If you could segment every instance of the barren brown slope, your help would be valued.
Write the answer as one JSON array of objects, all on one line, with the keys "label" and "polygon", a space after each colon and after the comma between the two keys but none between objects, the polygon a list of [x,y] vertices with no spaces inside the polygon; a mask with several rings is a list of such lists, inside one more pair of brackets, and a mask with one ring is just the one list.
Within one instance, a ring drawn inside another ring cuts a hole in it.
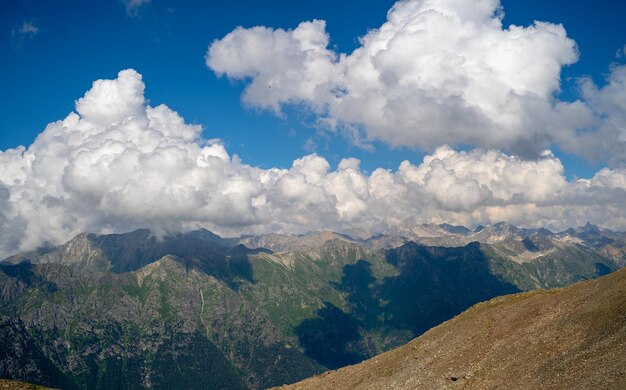
[{"label": "barren brown slope", "polygon": [[537,291],[500,297],[478,304],[456,317],[436,327],[402,347],[385,353],[359,364],[328,372],[284,388],[293,389],[438,389],[454,388],[481,389],[626,389],[626,269],[595,280],[581,283],[562,289]]},{"label": "barren brown slope", "polygon": [[18,381],[9,380],[5,379],[0,379],[0,390],[53,390],[46,387],[34,384]]}]

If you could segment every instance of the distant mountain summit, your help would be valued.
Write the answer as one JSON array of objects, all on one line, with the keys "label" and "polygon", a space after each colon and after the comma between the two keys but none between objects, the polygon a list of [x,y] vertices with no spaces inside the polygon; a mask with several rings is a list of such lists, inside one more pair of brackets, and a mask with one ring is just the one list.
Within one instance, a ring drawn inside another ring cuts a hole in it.
[{"label": "distant mountain summit", "polygon": [[296,250],[300,250],[315,249],[320,247],[326,242],[332,240],[337,240],[349,242],[356,242],[356,240],[347,235],[329,231],[316,231],[298,235],[272,233],[253,236],[245,235],[238,239],[231,239],[241,243],[250,248],[266,248],[276,252],[284,252]]},{"label": "distant mountain summit", "polygon": [[[466,245],[474,241],[486,244],[495,244],[507,241],[522,241],[527,238],[538,237],[546,237],[569,244],[573,243],[586,247],[601,250],[607,245],[618,248],[626,248],[626,232],[614,232],[607,229],[603,229],[589,223],[583,226],[555,233],[545,228],[530,229],[517,227],[504,222],[500,222],[490,226],[479,225],[473,230],[460,226],[455,226],[444,224],[403,225],[372,236],[361,241],[367,246],[374,248],[391,248],[408,241],[413,241],[424,245],[457,247]],[[613,259],[626,265],[626,253],[623,257]]]}]

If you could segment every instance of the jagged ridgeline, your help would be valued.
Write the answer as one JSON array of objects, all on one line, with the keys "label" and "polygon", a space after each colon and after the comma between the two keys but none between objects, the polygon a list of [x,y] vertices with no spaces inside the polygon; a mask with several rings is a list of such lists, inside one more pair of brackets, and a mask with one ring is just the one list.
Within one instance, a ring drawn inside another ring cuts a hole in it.
[{"label": "jagged ridgeline", "polygon": [[63,245],[14,256],[0,263],[0,376],[67,389],[150,388],[257,389],[294,382],[321,372],[358,362],[405,343],[478,302],[504,294],[540,288],[557,287],[609,273],[625,265],[626,235],[588,226],[555,234],[544,229],[530,230],[501,224],[472,230],[448,225],[417,225],[361,239],[329,232],[317,232],[299,236],[276,234],[226,239],[204,230],[158,238],[146,230],[114,235],[81,234]]}]

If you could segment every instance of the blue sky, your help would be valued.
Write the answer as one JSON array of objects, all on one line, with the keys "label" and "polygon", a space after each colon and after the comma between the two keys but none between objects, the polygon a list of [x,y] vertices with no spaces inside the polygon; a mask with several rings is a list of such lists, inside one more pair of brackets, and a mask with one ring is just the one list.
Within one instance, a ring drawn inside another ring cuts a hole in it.
[{"label": "blue sky", "polygon": [[[267,168],[273,166],[288,167],[294,159],[308,153],[304,145],[312,136],[317,146],[315,151],[328,159],[333,165],[346,155],[358,157],[367,171],[377,167],[395,168],[404,159],[419,162],[424,152],[414,148],[391,148],[380,142],[374,142],[375,151],[363,151],[340,136],[317,136],[311,118],[297,110],[287,110],[287,115],[281,119],[268,112],[241,105],[240,96],[245,84],[218,77],[205,66],[204,57],[208,45],[215,39],[220,39],[238,25],[248,27],[259,25],[294,29],[301,20],[325,19],[332,46],[347,54],[358,46],[358,40],[369,28],[381,26],[393,1],[332,1],[298,2],[293,1],[181,2],[154,0],[138,8],[135,16],[128,16],[122,1],[61,1],[3,1],[0,23],[4,32],[0,41],[1,84],[0,149],[30,144],[48,123],[65,117],[73,108],[74,103],[96,79],[114,77],[120,69],[133,68],[142,74],[147,87],[146,95],[152,104],[164,103],[176,110],[189,122],[203,125],[205,138],[222,138],[229,151],[238,154],[247,163]],[[610,63],[616,61],[615,52],[626,44],[625,3],[612,1],[590,3],[582,0],[556,1],[504,1],[505,24],[529,25],[535,20],[563,23],[569,36],[577,42],[581,54],[578,62],[563,70],[561,99],[570,100],[577,97],[574,80],[581,75],[589,75],[601,86]],[[583,158],[561,153],[553,147],[565,165],[567,176],[590,177],[602,164],[588,164]],[[10,32],[30,20],[40,31],[19,40]]]},{"label": "blue sky", "polygon": [[203,227],[225,236],[274,232],[299,233],[315,230],[330,230],[365,236],[396,228],[411,229],[420,223],[447,223],[472,227],[505,221],[523,227],[544,227],[557,231],[589,222],[614,230],[626,230],[626,31],[624,2],[475,0],[331,1],[302,2],[298,1],[180,2],[167,0],[29,1],[0,1],[0,86],[0,257],[51,243],[63,243],[80,232],[109,233],[148,227],[159,235]]}]

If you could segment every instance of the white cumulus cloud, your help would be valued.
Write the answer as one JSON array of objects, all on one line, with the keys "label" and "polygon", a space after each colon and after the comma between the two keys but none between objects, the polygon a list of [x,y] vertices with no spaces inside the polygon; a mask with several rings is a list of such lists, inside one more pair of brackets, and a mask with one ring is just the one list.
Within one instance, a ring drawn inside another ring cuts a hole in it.
[{"label": "white cumulus cloud", "polygon": [[407,222],[444,222],[471,225],[506,221],[526,226],[545,226],[557,229],[590,221],[611,228],[626,228],[626,170],[605,168],[589,179],[573,181],[565,180],[562,163],[547,150],[531,161],[492,150],[456,151],[448,146],[441,146],[417,165],[406,160],[394,171],[378,168],[370,174],[361,171],[358,159],[346,158],[334,170],[322,156],[310,154],[294,161],[288,169],[263,169],[245,164],[236,156],[231,156],[220,142],[202,139],[200,126],[186,123],[180,115],[164,105],[151,106],[146,103],[142,78],[135,70],[123,70],[114,80],[97,80],[84,96],[76,101],[76,110],[60,121],[50,123],[30,146],[0,151],[0,256],[35,248],[47,242],[60,243],[81,232],[117,232],[146,227],[162,233],[185,230],[203,226],[227,235],[276,231],[291,232],[325,229],[340,231],[355,228],[373,233]]},{"label": "white cumulus cloud", "polygon": [[562,68],[578,60],[577,45],[567,34],[563,25],[536,21],[533,25],[502,27],[503,12],[499,0],[406,0],[397,2],[387,13],[387,22],[360,38],[360,46],[350,54],[336,52],[328,48],[329,38],[324,21],[303,22],[292,30],[274,29],[266,27],[238,28],[210,45],[205,63],[217,74],[249,82],[242,97],[245,103],[279,113],[284,105],[293,104],[303,105],[318,115],[322,125],[332,129],[340,129],[354,139],[356,133],[366,140],[381,140],[393,146],[401,145],[431,150],[442,144],[475,146],[508,150],[527,157],[537,157],[542,150],[555,144],[568,151],[592,158],[616,150],[608,144],[596,154],[583,150],[587,138],[580,136],[580,130],[592,128],[593,137],[602,138],[596,121],[603,118],[601,108],[592,103],[560,101],[553,96],[560,91],[560,75]]},{"label": "white cumulus cloud", "polygon": [[596,115],[595,132],[592,136],[588,134],[582,134],[586,142],[577,144],[581,149],[580,154],[586,153],[597,159],[601,159],[596,154],[609,152],[610,162],[614,165],[626,165],[626,65],[619,66],[615,65],[611,70],[604,86],[598,87],[589,77],[581,80],[582,93],[587,103]]},{"label": "white cumulus cloud", "polygon": [[126,9],[127,15],[134,17],[138,15],[139,11],[144,5],[148,4],[152,1],[150,0],[121,0],[124,5]]}]

